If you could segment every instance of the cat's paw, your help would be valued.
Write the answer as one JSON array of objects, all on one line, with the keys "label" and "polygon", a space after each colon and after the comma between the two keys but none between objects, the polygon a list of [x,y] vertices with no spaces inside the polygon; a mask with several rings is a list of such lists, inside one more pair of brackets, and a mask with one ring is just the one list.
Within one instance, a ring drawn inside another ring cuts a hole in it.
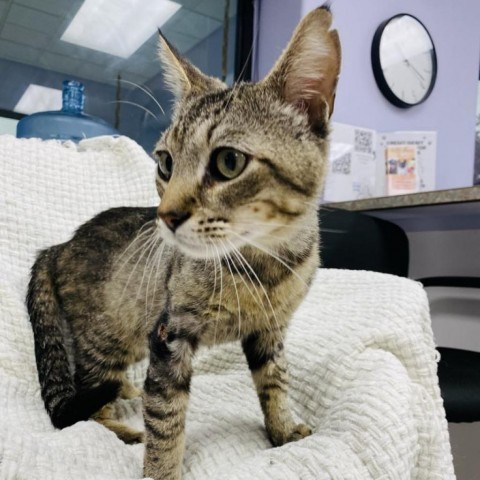
[{"label": "cat's paw", "polygon": [[145,433],[142,431],[138,431],[133,429],[127,428],[120,435],[116,432],[119,437],[123,441],[128,444],[132,444],[143,443],[145,442]]},{"label": "cat's paw", "polygon": [[299,425],[294,425],[289,429],[285,431],[280,432],[276,432],[270,431],[268,432],[271,443],[275,446],[281,446],[287,443],[299,440],[308,436],[312,434],[312,429],[308,425],[304,424],[297,424]]},{"label": "cat's paw", "polygon": [[287,442],[291,442],[296,441],[311,435],[312,434],[312,430],[308,425],[304,424],[299,424],[294,427],[294,428],[290,433],[288,437]]},{"label": "cat's paw", "polygon": [[123,381],[119,394],[120,399],[124,399],[128,400],[137,398],[142,396],[142,390],[136,387],[132,384],[129,382],[125,381],[124,383]]}]

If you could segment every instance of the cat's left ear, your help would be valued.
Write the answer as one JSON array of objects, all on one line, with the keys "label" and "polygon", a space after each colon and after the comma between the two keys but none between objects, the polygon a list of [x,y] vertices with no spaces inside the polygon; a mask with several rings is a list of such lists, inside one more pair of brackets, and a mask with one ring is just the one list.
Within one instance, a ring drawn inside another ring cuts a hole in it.
[{"label": "cat's left ear", "polygon": [[208,92],[226,88],[225,84],[219,80],[204,74],[187,60],[181,56],[178,52],[159,31],[159,56],[161,60],[164,71],[164,78],[167,85],[170,90],[174,94],[177,101],[179,101],[189,94],[199,95]]},{"label": "cat's left ear", "polygon": [[331,30],[332,16],[329,7],[320,7],[306,15],[297,27],[288,45],[268,75],[263,81],[265,85],[276,90],[284,100],[307,113],[313,129],[332,115],[336,89],[341,63],[341,48],[337,30]]}]

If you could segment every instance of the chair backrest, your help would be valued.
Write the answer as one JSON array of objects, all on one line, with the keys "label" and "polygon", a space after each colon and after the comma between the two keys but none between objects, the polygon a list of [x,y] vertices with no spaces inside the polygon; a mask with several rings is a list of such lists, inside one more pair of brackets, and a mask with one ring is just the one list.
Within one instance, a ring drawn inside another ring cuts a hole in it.
[{"label": "chair backrest", "polygon": [[388,221],[369,216],[361,213],[337,209],[321,208],[319,212],[319,218],[321,241],[320,255],[323,267],[357,270],[368,270],[392,274],[404,277],[408,276],[409,254],[409,248],[408,239],[404,231],[398,226]]}]

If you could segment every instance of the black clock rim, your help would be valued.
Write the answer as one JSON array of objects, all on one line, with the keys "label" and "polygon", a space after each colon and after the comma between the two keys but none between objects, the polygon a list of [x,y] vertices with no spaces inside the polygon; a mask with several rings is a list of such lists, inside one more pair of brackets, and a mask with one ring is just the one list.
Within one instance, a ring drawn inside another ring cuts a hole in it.
[{"label": "black clock rim", "polygon": [[[394,105],[401,108],[408,108],[419,105],[427,100],[433,90],[436,81],[438,65],[437,60],[435,45],[429,31],[423,23],[416,16],[406,13],[399,13],[382,22],[377,28],[372,41],[371,56],[372,67],[375,79],[378,86],[383,95]],[[395,19],[404,16],[408,16],[414,19],[422,26],[429,37],[432,45],[431,56],[432,54],[432,77],[429,88],[421,99],[415,103],[409,103],[405,102],[396,96],[390,88],[383,74],[380,58],[380,43],[384,30],[389,23]]]}]

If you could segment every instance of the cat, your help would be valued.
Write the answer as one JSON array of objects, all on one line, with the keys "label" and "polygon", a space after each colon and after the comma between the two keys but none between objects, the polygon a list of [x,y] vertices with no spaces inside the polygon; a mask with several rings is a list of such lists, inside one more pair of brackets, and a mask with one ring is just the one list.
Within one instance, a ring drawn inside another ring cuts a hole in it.
[{"label": "cat", "polygon": [[[326,173],[329,125],[340,67],[340,42],[328,7],[321,7],[309,13],[299,24],[286,48],[266,78],[257,83],[239,83],[230,88],[219,80],[205,75],[185,59],[161,36],[160,51],[166,81],[176,97],[171,126],[164,131],[153,152],[157,162],[156,186],[162,202],[151,208],[121,207],[102,212],[79,228],[71,240],[40,252],[32,269],[26,301],[34,334],[36,359],[43,400],[54,426],[60,429],[91,417],[116,432],[125,442],[145,441],[144,475],[159,479],[180,479],[185,439],[184,428],[192,369],[192,359],[198,347],[240,339],[259,398],[268,436],[275,447],[311,435],[308,425],[295,423],[287,404],[287,367],[284,354],[284,337],[290,318],[306,294],[319,265],[319,241],[317,202]],[[128,381],[125,374],[127,367],[149,355],[150,361],[143,390],[144,436],[113,419],[111,403],[118,397],[131,398],[143,394]],[[67,325],[73,344],[73,367],[69,362],[62,322]]]}]

